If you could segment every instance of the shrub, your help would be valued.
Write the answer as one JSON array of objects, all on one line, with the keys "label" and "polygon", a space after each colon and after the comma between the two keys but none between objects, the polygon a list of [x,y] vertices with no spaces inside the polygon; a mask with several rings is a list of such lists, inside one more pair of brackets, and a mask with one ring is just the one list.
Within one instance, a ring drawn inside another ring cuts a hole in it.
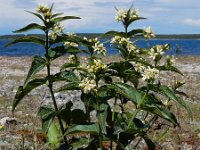
[{"label": "shrub", "polygon": [[[69,33],[64,35],[60,22],[70,19],[80,19],[79,17],[71,16],[62,16],[62,13],[52,13],[53,6],[37,6],[37,12],[29,12],[37,17],[42,21],[42,25],[36,23],[32,23],[21,29],[14,32],[18,33],[36,29],[43,31],[45,35],[44,39],[37,37],[22,37],[11,42],[6,46],[21,42],[32,42],[43,46],[45,51],[44,57],[34,55],[32,64],[23,86],[20,86],[16,94],[13,104],[13,111],[26,95],[34,89],[45,84],[48,86],[54,106],[54,108],[43,106],[39,108],[38,113],[42,120],[42,128],[47,135],[50,144],[55,149],[63,146],[67,149],[92,149],[105,148],[107,140],[109,148],[124,149],[132,149],[135,147],[132,142],[139,137],[144,140],[150,149],[155,149],[155,142],[148,136],[149,131],[159,118],[164,124],[169,123],[174,126],[179,126],[176,116],[172,113],[171,108],[173,103],[177,103],[184,108],[191,114],[190,109],[181,98],[180,94],[186,95],[177,89],[185,83],[178,82],[172,87],[167,86],[161,80],[160,72],[168,71],[183,75],[173,64],[170,57],[163,57],[163,55],[169,48],[168,44],[162,45],[158,45],[148,48],[139,48],[135,43],[138,37],[143,37],[149,39],[154,36],[151,28],[129,30],[130,26],[136,21],[144,18],[139,16],[136,9],[131,8],[127,10],[117,9],[117,13],[115,18],[117,22],[122,23],[125,31],[110,31],[104,34],[102,38],[110,39],[111,46],[119,52],[121,58],[119,61],[107,63],[103,62],[102,57],[106,57],[106,49],[103,44],[96,38],[89,39]],[[80,109],[72,109],[73,104],[71,101],[58,108],[55,97],[56,92],[72,91],[77,90],[81,91],[80,99],[84,104],[84,108]],[[68,55],[69,61],[61,66],[59,73],[51,74],[51,65],[53,61],[64,55]],[[46,67],[47,72],[45,77],[39,78],[34,75]],[[85,64],[80,63],[79,53],[85,53],[87,60]],[[53,89],[54,82],[65,81],[65,84],[56,89]],[[92,112],[95,112],[95,120],[91,120],[90,116]],[[77,139],[75,136],[70,140],[66,138],[74,135],[80,135]],[[164,62],[163,66],[160,62]],[[59,123],[59,128],[56,123]]]}]

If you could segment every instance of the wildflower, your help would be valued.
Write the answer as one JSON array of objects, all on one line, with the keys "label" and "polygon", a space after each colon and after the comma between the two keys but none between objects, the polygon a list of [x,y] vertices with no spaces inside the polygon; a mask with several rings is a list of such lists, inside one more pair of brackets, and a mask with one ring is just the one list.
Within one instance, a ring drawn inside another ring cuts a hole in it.
[{"label": "wildflower", "polygon": [[87,41],[88,41],[87,37],[83,37],[84,40]]},{"label": "wildflower", "polygon": [[116,36],[111,39],[111,43],[114,44],[119,42],[121,38],[120,36]]},{"label": "wildflower", "polygon": [[70,37],[72,37],[76,35],[72,32],[67,32],[67,35]]},{"label": "wildflower", "polygon": [[130,42],[126,44],[128,45],[126,46],[129,52],[129,53],[134,52],[135,53],[139,53],[139,49]]},{"label": "wildflower", "polygon": [[78,44],[74,42],[64,42],[64,46],[65,46],[78,47]]},{"label": "wildflower", "polygon": [[159,73],[159,69],[158,71],[157,69],[148,67],[149,68],[146,68],[142,74],[142,79],[145,80],[151,79],[155,79]]},{"label": "wildflower", "polygon": [[51,37],[54,41],[60,33],[63,32],[63,28],[64,30],[63,26],[60,26],[62,25],[58,22],[57,22],[52,29],[52,31],[53,32],[49,33],[50,38]]},{"label": "wildflower", "polygon": [[166,57],[166,61],[167,65],[172,65],[174,62],[174,60],[171,56],[167,55]]},{"label": "wildflower", "polygon": [[90,91],[95,89],[96,85],[95,80],[91,80],[88,78],[86,78],[83,80],[82,81],[79,85],[79,87],[83,88],[83,90],[85,93],[89,93]]},{"label": "wildflower", "polygon": [[138,9],[133,9],[131,12],[130,17],[131,19],[139,17],[138,16]]},{"label": "wildflower", "polygon": [[145,69],[146,68],[143,64],[139,63],[135,63],[134,67],[136,71],[141,72],[143,72]]},{"label": "wildflower", "polygon": [[68,59],[70,63],[74,63],[76,59],[75,55],[70,55],[68,58]]},{"label": "wildflower", "polygon": [[45,19],[46,18],[50,18],[52,15],[53,14],[49,11],[45,13],[44,14]]},{"label": "wildflower", "polygon": [[[97,37],[95,38],[89,39],[89,43],[90,42],[98,44],[101,42],[97,40],[99,39]],[[87,38],[86,37],[86,39],[87,39]]]},{"label": "wildflower", "polygon": [[48,9],[47,5],[41,4],[39,4],[36,9],[37,12],[39,13],[43,13],[44,14],[48,12],[49,11],[49,7]]},{"label": "wildflower", "polygon": [[153,37],[155,37],[155,35],[154,35],[152,30],[150,26],[144,29],[144,33],[143,34],[145,38],[149,39]]},{"label": "wildflower", "polygon": [[93,46],[94,51],[95,51],[99,54],[106,55],[106,50],[103,44],[94,43],[96,44]]},{"label": "wildflower", "polygon": [[112,44],[117,44],[117,43],[121,45],[131,44],[130,38],[120,37],[121,36],[116,36],[112,38],[111,41]]},{"label": "wildflower", "polygon": [[92,64],[87,66],[86,68],[87,68],[89,72],[94,73],[95,73],[107,67],[106,66],[100,59],[94,59]]},{"label": "wildflower", "polygon": [[117,22],[121,21],[127,17],[127,11],[126,11],[122,9],[118,10],[117,11],[117,15],[116,13],[115,19]]},{"label": "wildflower", "polygon": [[163,55],[164,54],[164,50],[162,45],[157,45],[153,47],[153,49],[152,47],[148,53],[150,56],[148,57],[153,58],[153,60],[155,60],[157,56]]}]

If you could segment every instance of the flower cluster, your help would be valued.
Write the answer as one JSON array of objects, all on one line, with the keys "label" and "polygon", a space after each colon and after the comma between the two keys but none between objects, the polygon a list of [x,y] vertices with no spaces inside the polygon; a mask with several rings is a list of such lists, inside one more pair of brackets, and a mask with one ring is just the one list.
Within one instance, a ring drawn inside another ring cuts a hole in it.
[{"label": "flower cluster", "polygon": [[49,12],[49,7],[48,9],[47,5],[39,4],[36,9],[37,12],[40,13],[44,13],[42,14]]},{"label": "flower cluster", "polygon": [[49,33],[49,35],[54,41],[56,39],[59,34],[63,32],[64,27],[62,26],[61,25],[58,21],[57,24],[56,22],[53,28],[52,27],[52,31],[53,32]]},{"label": "flower cluster", "polygon": [[112,44],[117,44],[124,45],[131,44],[130,38],[120,37],[121,36],[116,36],[112,38],[111,41]]},{"label": "flower cluster", "polygon": [[119,9],[121,10],[117,10],[117,15],[116,13],[115,19],[118,23],[119,22],[126,18],[127,16],[127,11],[123,10],[125,9]]},{"label": "flower cluster", "polygon": [[138,17],[138,9],[136,9],[134,8],[130,13],[130,18],[133,19]]},{"label": "flower cluster", "polygon": [[78,47],[78,44],[74,42],[64,42],[64,46],[65,46]]},{"label": "flower cluster", "polygon": [[75,55],[70,55],[68,58],[68,59],[70,63],[74,63],[76,60],[76,59]]},{"label": "flower cluster", "polygon": [[70,37],[72,37],[76,35],[72,32],[67,32],[67,35]]},{"label": "flower cluster", "polygon": [[118,44],[122,46],[122,45],[126,47],[129,52],[129,53],[134,52],[135,53],[139,53],[139,49],[134,45],[133,44],[130,40],[130,38],[120,37],[121,36],[116,36],[111,39],[111,44]]},{"label": "flower cluster", "polygon": [[96,44],[93,46],[94,51],[98,52],[97,53],[97,54],[101,54],[105,56],[106,54],[106,50],[103,44],[94,43]]},{"label": "flower cluster", "polygon": [[96,73],[101,70],[106,68],[106,65],[99,59],[94,59],[92,63],[93,64],[87,65],[86,69],[87,68],[89,72],[94,73]]},{"label": "flower cluster", "polygon": [[50,22],[51,18],[52,18],[52,14],[50,10],[46,5],[41,5],[41,4],[37,6],[36,10],[38,13],[42,13],[44,17],[44,18],[47,23]]},{"label": "flower cluster", "polygon": [[143,73],[142,74],[142,78],[143,80],[154,79],[158,76],[159,72],[160,71],[155,68],[152,68],[148,67],[146,68],[145,68]]},{"label": "flower cluster", "polygon": [[135,63],[134,64],[133,63],[135,70],[139,72],[143,72],[145,69],[146,68],[143,64],[139,63]]},{"label": "flower cluster", "polygon": [[154,61],[155,60],[157,56],[163,55],[164,53],[164,49],[163,45],[157,45],[153,47],[152,47],[148,53],[150,56],[151,59],[152,57]]},{"label": "flower cluster", "polygon": [[169,66],[174,64],[174,60],[171,56],[167,55],[166,58],[166,64],[169,65]]},{"label": "flower cluster", "polygon": [[145,80],[151,79],[155,79],[159,73],[159,70],[155,68],[150,68],[148,65],[148,67],[142,64],[143,63],[138,63],[132,62],[131,63],[134,67],[134,68],[137,72],[141,73],[142,79]]},{"label": "flower cluster", "polygon": [[79,85],[79,87],[83,88],[83,91],[86,93],[88,93],[96,88],[96,85],[95,80],[91,80],[88,78],[84,78],[86,79],[83,79]]},{"label": "flower cluster", "polygon": [[145,38],[149,39],[153,37],[155,37],[155,35],[154,35],[152,30],[150,26],[146,28],[145,27],[143,34]]}]

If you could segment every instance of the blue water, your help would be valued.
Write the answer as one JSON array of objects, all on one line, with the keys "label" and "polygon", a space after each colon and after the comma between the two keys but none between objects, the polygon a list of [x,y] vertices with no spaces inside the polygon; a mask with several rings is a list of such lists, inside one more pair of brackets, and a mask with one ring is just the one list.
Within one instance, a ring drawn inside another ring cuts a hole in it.
[{"label": "blue water", "polygon": [[[153,39],[155,40],[144,41],[146,40],[138,40],[136,43],[136,45],[142,48],[148,47],[151,46],[158,44],[166,44],[166,43],[170,44],[170,50],[166,53],[172,55],[176,54],[175,53],[176,48],[177,49],[181,50],[175,55],[200,55],[200,40],[196,39],[189,40],[187,39],[174,40],[170,39],[163,39],[159,40]],[[38,45],[31,43],[22,43],[16,44],[12,46],[6,48],[3,46],[11,40],[2,40],[1,38],[0,43],[0,56],[23,56],[44,55],[44,51],[42,47]],[[105,45],[107,49],[109,55],[114,55],[118,53],[116,49],[110,48],[110,43],[106,43]]]}]

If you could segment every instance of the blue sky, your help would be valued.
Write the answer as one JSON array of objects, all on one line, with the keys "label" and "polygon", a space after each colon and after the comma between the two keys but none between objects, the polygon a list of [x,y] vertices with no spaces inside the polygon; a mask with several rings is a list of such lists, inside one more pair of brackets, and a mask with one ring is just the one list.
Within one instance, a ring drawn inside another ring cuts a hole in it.
[{"label": "blue sky", "polygon": [[50,6],[53,1],[55,8],[55,12],[64,12],[65,15],[73,15],[78,16],[82,18],[81,20],[71,21],[67,21],[63,23],[66,32],[70,31],[78,33],[85,32],[98,32],[102,33],[111,30],[122,30],[122,27],[119,23],[115,22],[114,18],[116,11],[114,7],[127,9],[133,4],[139,11],[139,15],[149,19],[140,21],[139,21],[131,27],[140,28],[151,26],[153,29],[154,33],[159,34],[200,34],[200,0],[0,0],[0,35],[7,34],[11,34],[13,30],[19,29],[20,28],[31,22],[38,22],[39,20],[34,17],[23,10],[35,11],[36,6],[40,3],[49,4]]}]

